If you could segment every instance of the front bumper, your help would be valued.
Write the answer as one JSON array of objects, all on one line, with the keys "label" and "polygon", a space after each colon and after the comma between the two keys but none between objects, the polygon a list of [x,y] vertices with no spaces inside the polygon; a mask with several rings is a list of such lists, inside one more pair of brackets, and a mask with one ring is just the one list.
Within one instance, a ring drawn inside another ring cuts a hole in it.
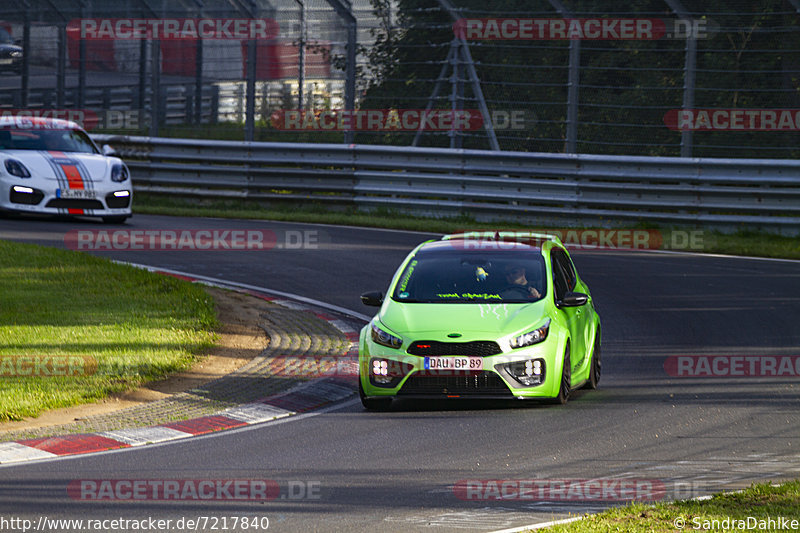
[{"label": "front bumper", "polygon": [[7,55],[0,58],[0,71],[7,71],[20,72],[22,68],[22,57],[12,57]]},{"label": "front bumper", "polygon": [[[424,356],[411,355],[401,350],[395,350],[376,344],[362,335],[359,353],[359,375],[364,392],[367,397],[457,398],[496,399],[552,398],[557,395],[562,370],[555,362],[558,351],[558,339],[554,335],[539,344],[483,358],[483,371],[454,370],[433,372],[424,368]],[[542,361],[543,380],[539,385],[526,386],[514,378],[507,370],[508,363],[522,363],[535,360]],[[371,372],[375,359],[387,362],[393,379],[387,384],[377,384]]]},{"label": "front bumper", "polygon": [[58,193],[57,186],[48,184],[30,184],[22,180],[8,180],[2,179],[0,183],[0,205],[4,210],[28,213],[58,215],[115,216],[130,216],[132,212],[131,207],[133,194],[129,182],[105,184],[100,188],[95,185],[93,197],[85,198],[62,198]]}]

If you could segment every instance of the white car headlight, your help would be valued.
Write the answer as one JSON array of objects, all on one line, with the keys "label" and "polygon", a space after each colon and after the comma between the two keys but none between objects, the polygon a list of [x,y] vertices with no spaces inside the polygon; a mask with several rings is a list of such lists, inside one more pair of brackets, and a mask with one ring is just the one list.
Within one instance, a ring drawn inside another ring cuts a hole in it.
[{"label": "white car headlight", "polygon": [[402,339],[385,331],[380,328],[373,322],[371,325],[371,337],[374,342],[383,346],[395,349],[399,349],[402,345]]},{"label": "white car headlight", "polygon": [[511,339],[510,344],[512,349],[519,348],[536,344],[545,340],[549,331],[550,321],[549,319],[544,324],[538,328]]},{"label": "white car headlight", "polygon": [[122,182],[126,181],[129,177],[129,172],[127,168],[124,164],[113,164],[111,171],[111,180],[115,182]]},{"label": "white car headlight", "polygon": [[21,178],[30,178],[31,174],[29,170],[19,161],[15,159],[7,159],[5,162],[5,167],[7,172],[12,175]]}]

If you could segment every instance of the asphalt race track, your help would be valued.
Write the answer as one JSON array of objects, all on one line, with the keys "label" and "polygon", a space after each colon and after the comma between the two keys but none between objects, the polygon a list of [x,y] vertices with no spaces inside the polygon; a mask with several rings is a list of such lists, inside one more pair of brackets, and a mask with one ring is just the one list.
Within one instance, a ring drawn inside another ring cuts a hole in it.
[{"label": "asphalt race track", "polygon": [[[464,480],[631,480],[661,488],[661,497],[691,497],[746,486],[752,482],[800,477],[800,384],[799,376],[686,378],[669,376],[664,363],[671,356],[800,355],[800,262],[627,251],[574,251],[575,265],[591,288],[603,322],[603,375],[599,391],[577,391],[565,408],[527,403],[431,403],[404,401],[387,413],[367,413],[353,399],[313,414],[181,442],[0,468],[0,515],[29,518],[166,519],[237,516],[269,517],[269,531],[489,531],[510,528],[602,508],[615,503],[566,493],[555,500],[486,498],[489,492],[462,500],[453,488]],[[254,221],[136,216],[123,227],[129,230],[270,230],[282,246],[265,251],[101,251],[97,255],[256,285],[305,296],[369,315],[357,298],[362,291],[384,290],[398,263],[412,246],[430,237],[418,233]],[[66,486],[75,479],[174,479],[268,479],[298,490],[266,503],[196,501],[78,502],[67,495]],[[72,229],[117,229],[88,220],[0,219],[0,238],[64,247],[64,235]],[[315,249],[295,249],[297,235],[308,236]]]}]

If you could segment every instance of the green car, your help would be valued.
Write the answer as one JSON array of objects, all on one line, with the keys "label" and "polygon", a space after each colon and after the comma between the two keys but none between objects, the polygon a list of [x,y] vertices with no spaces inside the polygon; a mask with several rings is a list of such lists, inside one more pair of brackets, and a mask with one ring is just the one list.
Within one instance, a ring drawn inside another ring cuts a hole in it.
[{"label": "green car", "polygon": [[364,408],[378,410],[389,408],[393,398],[488,398],[547,399],[555,403],[566,404],[572,390],[579,387],[596,388],[601,374],[601,323],[586,284],[580,278],[565,247],[556,235],[525,232],[475,232],[450,235],[420,244],[407,256],[394,275],[385,298],[380,291],[362,294],[363,304],[381,307],[377,315],[359,333],[359,391]]}]

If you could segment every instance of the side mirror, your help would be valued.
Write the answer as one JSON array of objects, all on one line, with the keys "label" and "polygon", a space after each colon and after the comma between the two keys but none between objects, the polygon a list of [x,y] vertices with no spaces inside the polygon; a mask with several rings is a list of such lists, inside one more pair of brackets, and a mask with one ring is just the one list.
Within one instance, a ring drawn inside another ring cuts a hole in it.
[{"label": "side mirror", "polygon": [[107,144],[106,144],[102,146],[102,151],[105,156],[112,156],[116,155],[116,151],[114,148]]},{"label": "side mirror", "polygon": [[380,291],[374,291],[365,293],[360,296],[361,300],[364,305],[369,306],[378,307],[382,305],[383,301],[383,293]]},{"label": "side mirror", "polygon": [[562,299],[558,304],[559,307],[577,307],[585,305],[588,301],[588,295],[583,293],[573,292],[567,292]]}]

